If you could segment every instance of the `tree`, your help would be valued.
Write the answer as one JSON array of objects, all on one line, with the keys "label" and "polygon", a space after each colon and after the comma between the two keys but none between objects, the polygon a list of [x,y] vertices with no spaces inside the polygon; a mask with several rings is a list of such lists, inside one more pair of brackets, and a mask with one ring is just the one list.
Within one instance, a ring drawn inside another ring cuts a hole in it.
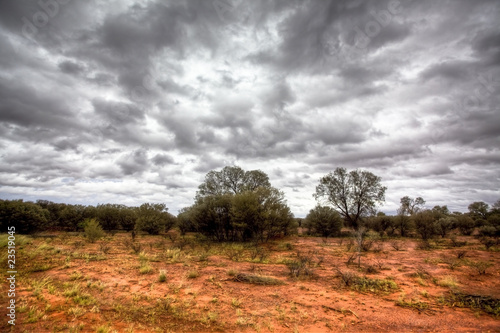
[{"label": "tree", "polygon": [[410,216],[422,210],[424,205],[425,205],[425,201],[422,197],[418,197],[414,199],[407,196],[405,196],[400,199],[400,206],[398,214],[407,215],[405,216]]},{"label": "tree", "polygon": [[211,171],[206,175],[205,180],[199,187],[195,205],[190,208],[189,218],[199,232],[217,241],[247,241],[251,240],[264,241],[282,235],[286,235],[294,231],[293,215],[286,204],[283,193],[270,185],[267,175],[260,170],[246,171],[238,167],[226,167],[219,171]]},{"label": "tree", "polygon": [[340,233],[342,226],[342,219],[337,211],[332,208],[328,206],[322,206],[318,205],[313,209],[311,209],[305,220],[305,225],[308,229],[310,233],[314,234],[318,234],[327,239],[330,236],[337,235]]},{"label": "tree", "polygon": [[22,200],[0,200],[0,227],[6,231],[8,226],[14,226],[16,233],[25,234],[30,234],[44,230],[50,225],[48,224],[50,215],[49,211],[32,202],[25,202]]},{"label": "tree", "polygon": [[84,230],[85,236],[88,240],[89,242],[93,243],[104,236],[104,233],[102,228],[99,223],[96,219],[89,219],[85,224]]},{"label": "tree", "polygon": [[453,217],[442,217],[437,220],[436,225],[436,232],[443,238],[453,229],[456,227],[456,219]]},{"label": "tree", "polygon": [[417,233],[420,234],[421,238],[425,241],[429,239],[435,235],[437,231],[435,220],[433,212],[429,210],[425,210],[414,214],[412,217]]},{"label": "tree", "polygon": [[500,199],[496,201],[492,206],[490,212],[492,214],[500,214]]},{"label": "tree", "polygon": [[348,173],[346,169],[338,167],[333,173],[330,173],[320,179],[320,183],[316,188],[316,192],[314,196],[318,202],[321,198],[327,203],[333,206],[350,226],[356,229],[360,226],[361,220],[364,217],[374,213],[376,205],[385,201],[385,192],[387,188],[381,185],[381,178],[368,171],[358,170],[354,170]]},{"label": "tree", "polygon": [[235,240],[234,232],[230,214],[232,202],[232,196],[228,194],[224,194],[222,195],[212,195],[203,197],[198,199],[192,210],[192,218],[196,226],[197,231],[210,238],[217,241],[231,241]]},{"label": "tree", "polygon": [[483,202],[473,202],[468,206],[469,214],[474,220],[478,220],[481,219],[486,220],[488,216],[489,205],[487,203]]},{"label": "tree", "polygon": [[369,227],[380,234],[381,238],[386,232],[388,236],[392,236],[394,233],[397,227],[396,222],[393,216],[388,216],[384,213],[383,212],[379,212],[376,216],[371,218]]},{"label": "tree", "polygon": [[103,229],[109,231],[118,229],[119,225],[119,221],[120,205],[110,204],[98,204],[96,208],[97,218],[101,225]]},{"label": "tree", "polygon": [[456,224],[459,230],[462,235],[471,235],[475,228],[475,224],[474,220],[470,217],[464,214],[456,216]]},{"label": "tree", "polygon": [[193,219],[193,207],[187,207],[180,209],[179,213],[177,216],[177,226],[179,229],[182,236],[183,236],[188,232],[196,231],[196,227],[194,222]]},{"label": "tree", "polygon": [[205,176],[205,180],[199,187],[197,194],[197,198],[211,195],[234,194],[240,193],[246,191],[252,191],[260,187],[270,187],[269,178],[265,173],[259,170],[245,171],[241,168],[237,166],[226,166],[220,171],[211,171]]},{"label": "tree", "polygon": [[148,232],[150,234],[158,234],[161,232],[167,232],[174,226],[175,222],[175,217],[169,213],[168,214],[168,209],[165,204],[143,203],[137,210],[137,214],[136,229]]}]

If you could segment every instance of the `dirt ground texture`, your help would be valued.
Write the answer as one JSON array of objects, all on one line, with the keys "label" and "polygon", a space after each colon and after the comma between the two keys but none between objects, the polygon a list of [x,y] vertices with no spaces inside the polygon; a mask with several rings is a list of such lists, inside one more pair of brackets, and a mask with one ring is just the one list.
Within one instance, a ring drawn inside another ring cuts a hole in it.
[{"label": "dirt ground texture", "polygon": [[[50,238],[34,238],[17,248],[16,326],[7,324],[6,310],[8,285],[1,284],[0,299],[2,304],[0,331],[7,332],[301,332],[500,332],[499,307],[491,309],[465,307],[453,296],[458,294],[479,295],[500,300],[500,251],[494,247],[487,250],[475,238],[459,236],[453,243],[450,239],[435,239],[430,248],[422,249],[421,242],[415,239],[396,239],[378,240],[358,258],[357,246],[348,238],[291,237],[256,246],[249,244],[219,244],[198,240],[193,235],[183,238],[177,235],[171,237],[140,235],[133,244],[129,233],[119,233],[94,243],[89,243],[82,236],[60,233]],[[1,262],[6,266],[6,255]]]}]

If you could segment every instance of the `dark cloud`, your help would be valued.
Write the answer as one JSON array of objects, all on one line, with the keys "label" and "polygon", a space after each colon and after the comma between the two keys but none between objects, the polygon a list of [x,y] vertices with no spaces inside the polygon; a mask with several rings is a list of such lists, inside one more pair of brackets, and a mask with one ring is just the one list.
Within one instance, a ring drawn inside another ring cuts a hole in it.
[{"label": "dark cloud", "polygon": [[74,62],[68,61],[64,61],[60,63],[59,63],[58,67],[60,68],[62,72],[69,74],[75,74],[75,75],[79,74],[84,71],[84,66],[83,66],[80,64]]},{"label": "dark cloud", "polygon": [[168,164],[172,164],[174,163],[174,159],[170,156],[166,154],[157,154],[152,159],[153,164],[157,166],[163,166]]},{"label": "dark cloud", "polygon": [[147,151],[143,149],[139,149],[135,151],[120,157],[117,163],[120,167],[125,175],[132,175],[137,173],[141,173],[147,169],[149,163],[147,155]]}]

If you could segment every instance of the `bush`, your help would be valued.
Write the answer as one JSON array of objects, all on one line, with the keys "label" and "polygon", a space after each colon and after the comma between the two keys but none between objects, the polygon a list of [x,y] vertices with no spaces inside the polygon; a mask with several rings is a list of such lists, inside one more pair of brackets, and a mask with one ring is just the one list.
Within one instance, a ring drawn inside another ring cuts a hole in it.
[{"label": "bush", "polygon": [[148,233],[157,235],[161,232],[166,232],[170,230],[174,225],[176,220],[174,216],[167,212],[168,209],[166,208],[165,204],[157,204],[145,203],[140,206],[137,210],[137,214],[136,229],[144,231]]},{"label": "bush", "polygon": [[466,215],[458,215],[456,219],[456,224],[459,230],[462,235],[471,235],[473,232],[475,228],[475,223],[473,219]]},{"label": "bush", "polygon": [[437,230],[436,223],[434,217],[433,211],[426,210],[426,211],[416,213],[412,218],[417,232],[421,237],[425,241],[431,238],[436,234]]},{"label": "bush", "polygon": [[318,235],[325,238],[332,236],[339,235],[341,229],[343,224],[342,219],[337,211],[330,207],[318,205],[310,211],[305,220],[304,226],[308,229],[308,233],[311,234]]},{"label": "bush", "polygon": [[313,264],[312,258],[305,256],[303,256],[298,253],[297,256],[297,260],[294,260],[286,262],[287,267],[288,267],[290,272],[290,276],[295,277],[293,278],[306,277],[310,277],[314,275],[312,268]]},{"label": "bush", "polygon": [[104,237],[105,234],[99,223],[96,219],[90,219],[85,223],[84,232],[85,236],[89,242],[93,243],[103,237]]}]

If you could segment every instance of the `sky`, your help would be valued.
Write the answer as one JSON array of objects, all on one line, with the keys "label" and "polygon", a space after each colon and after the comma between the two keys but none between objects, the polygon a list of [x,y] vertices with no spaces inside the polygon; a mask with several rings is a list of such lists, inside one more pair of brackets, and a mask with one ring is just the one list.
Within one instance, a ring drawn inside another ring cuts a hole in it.
[{"label": "sky", "polygon": [[321,177],[339,167],[367,170],[382,178],[382,185],[387,186],[386,201],[379,210],[394,214],[402,196],[424,197],[427,207],[446,204],[451,211],[467,211],[467,205],[478,200],[491,204],[500,198],[500,0],[305,1],[289,0],[200,0],[152,1],[0,0],[0,199],[48,200],[77,204],[119,203],[132,206],[147,202],[164,202],[172,213],[190,205],[207,172],[235,164],[246,170],[260,169],[268,175],[272,185],[284,191],[293,214],[303,218],[316,204],[313,195]]}]

